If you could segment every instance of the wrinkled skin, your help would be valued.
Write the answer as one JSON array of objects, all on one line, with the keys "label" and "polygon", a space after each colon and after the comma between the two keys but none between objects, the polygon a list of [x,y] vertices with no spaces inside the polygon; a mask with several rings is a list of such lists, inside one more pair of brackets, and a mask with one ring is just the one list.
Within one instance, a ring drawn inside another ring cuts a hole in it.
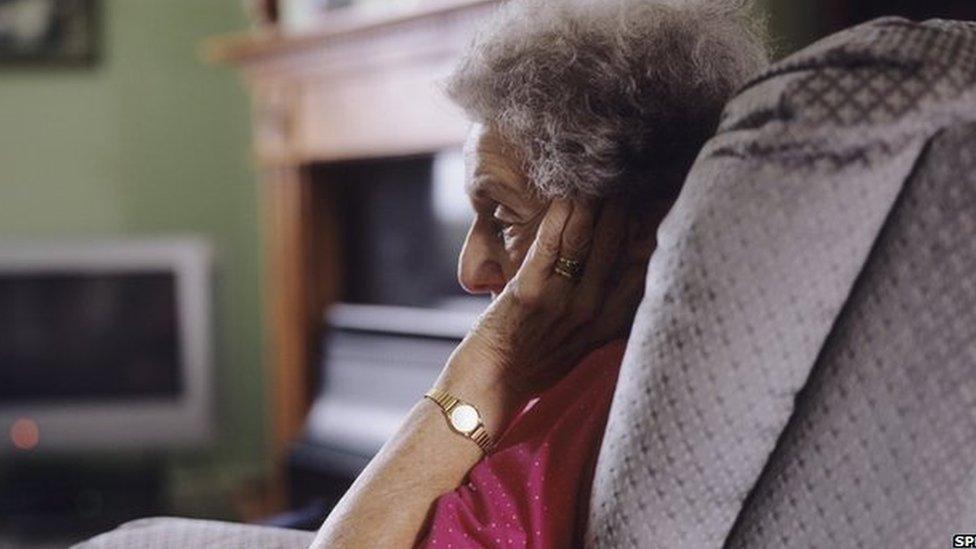
[{"label": "wrinkled skin", "polygon": [[[470,293],[490,293],[493,301],[454,354],[453,363],[490,365],[491,372],[479,372],[498,379],[510,390],[513,404],[538,393],[563,376],[585,353],[610,340],[627,336],[642,293],[647,261],[655,246],[654,231],[670,204],[654,204],[650,213],[635,217],[624,199],[566,199],[544,200],[533,193],[516,154],[494,131],[481,126],[474,128],[465,150],[467,190],[476,213],[459,260],[459,282]],[[558,256],[585,262],[582,278],[574,282],[553,271]],[[453,372],[449,366],[442,376],[449,386],[452,375],[472,375],[468,372]]]}]

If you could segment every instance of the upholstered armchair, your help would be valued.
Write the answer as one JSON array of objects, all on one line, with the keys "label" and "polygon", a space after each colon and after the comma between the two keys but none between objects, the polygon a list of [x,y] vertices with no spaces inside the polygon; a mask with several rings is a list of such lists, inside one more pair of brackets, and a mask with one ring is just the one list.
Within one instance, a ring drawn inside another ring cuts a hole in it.
[{"label": "upholstered armchair", "polygon": [[[921,24],[887,17],[829,37],[758,74],[728,105],[717,134],[705,147],[690,174],[681,197],[658,233],[659,247],[651,260],[645,296],[632,330],[595,476],[586,545],[596,547],[821,547],[876,546],[947,547],[953,533],[973,530],[976,513],[976,25],[938,20]],[[80,545],[89,548],[235,547],[304,548],[313,533],[178,519],[152,519],[134,522]]]}]

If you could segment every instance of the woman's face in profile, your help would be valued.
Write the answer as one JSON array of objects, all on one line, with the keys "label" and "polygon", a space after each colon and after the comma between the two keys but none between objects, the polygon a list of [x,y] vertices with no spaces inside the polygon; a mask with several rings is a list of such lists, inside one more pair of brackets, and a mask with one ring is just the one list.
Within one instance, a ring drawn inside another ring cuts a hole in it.
[{"label": "woman's face in profile", "polygon": [[466,187],[475,215],[459,259],[458,278],[463,288],[470,293],[497,295],[514,275],[523,261],[533,241],[549,202],[531,193],[529,182],[521,163],[512,150],[495,132],[480,125],[473,128],[465,147]]}]

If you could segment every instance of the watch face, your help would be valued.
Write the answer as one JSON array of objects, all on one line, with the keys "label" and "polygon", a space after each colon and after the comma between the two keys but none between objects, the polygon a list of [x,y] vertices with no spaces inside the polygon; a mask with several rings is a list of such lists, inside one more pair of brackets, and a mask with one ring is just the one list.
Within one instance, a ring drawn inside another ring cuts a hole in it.
[{"label": "watch face", "polygon": [[450,418],[452,426],[461,433],[469,433],[477,427],[480,421],[479,415],[476,409],[472,406],[466,404],[462,404],[457,406],[451,411]]}]

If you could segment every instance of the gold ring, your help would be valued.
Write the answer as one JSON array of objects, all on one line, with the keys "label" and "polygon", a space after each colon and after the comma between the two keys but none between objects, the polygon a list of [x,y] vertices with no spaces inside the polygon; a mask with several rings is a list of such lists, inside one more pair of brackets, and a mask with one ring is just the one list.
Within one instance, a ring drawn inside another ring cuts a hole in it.
[{"label": "gold ring", "polygon": [[558,257],[553,271],[559,275],[574,281],[578,281],[581,277],[583,272],[583,262],[562,257]]}]

